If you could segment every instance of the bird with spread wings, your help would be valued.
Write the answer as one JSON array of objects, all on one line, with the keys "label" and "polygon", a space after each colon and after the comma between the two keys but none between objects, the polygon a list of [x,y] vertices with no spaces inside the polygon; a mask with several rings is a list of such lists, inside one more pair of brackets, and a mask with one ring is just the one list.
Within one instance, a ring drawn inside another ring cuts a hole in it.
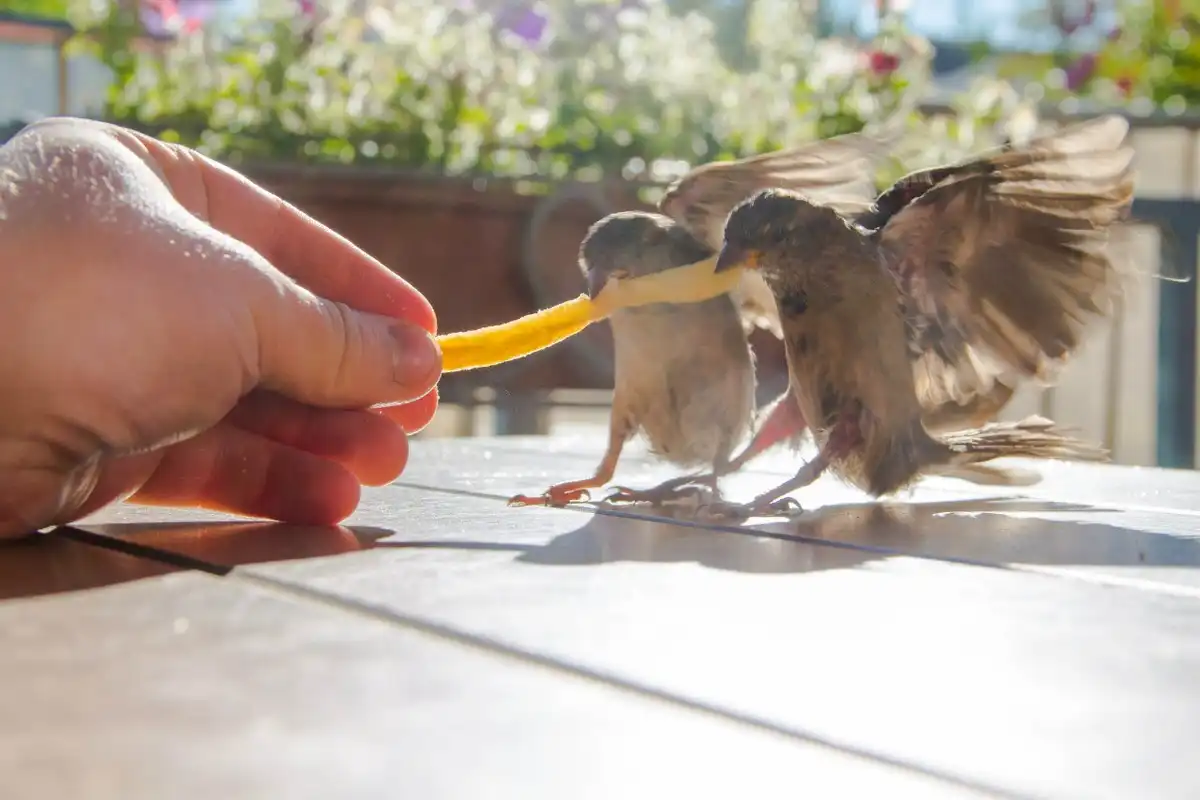
[{"label": "bird with spread wings", "polygon": [[[952,164],[913,172],[877,195],[871,176],[891,142],[856,133],[745,159],[701,165],[670,186],[659,203],[660,219],[688,234],[687,257],[703,258],[722,249],[729,212],[755,194],[768,189],[790,189],[830,209],[877,240],[882,268],[898,283],[906,322],[911,364],[926,426],[932,431],[978,426],[999,414],[1022,381],[1052,382],[1060,365],[1080,348],[1089,322],[1110,313],[1120,282],[1107,245],[1112,225],[1127,215],[1133,196],[1132,149],[1127,143],[1128,123],[1118,116],[1106,116],[1065,128],[1022,145],[1008,145]],[[711,452],[709,485],[778,443],[800,443],[808,428],[790,387],[771,407],[747,446],[734,458],[730,452]],[[778,303],[758,270],[745,269],[730,297],[744,336],[756,326],[783,337]],[[643,342],[668,374],[686,374],[704,363],[704,344],[692,333],[712,326],[714,316],[708,308],[688,325],[678,325],[678,340]],[[579,489],[600,487],[610,481],[623,443],[636,428],[614,437],[593,478],[552,487],[543,498],[556,504],[579,498]],[[582,263],[594,293],[612,278],[636,277],[647,272],[627,257],[595,266]],[[673,496],[682,485],[701,478],[693,473],[645,491],[618,490],[612,501],[659,501]],[[675,382],[663,413],[677,412],[691,394],[707,392],[704,382]],[[614,421],[623,391],[640,376],[622,375],[618,354]],[[737,419],[712,423],[740,431]],[[649,270],[680,266],[667,258]],[[657,447],[651,434],[651,448],[668,453],[681,447]],[[634,396],[663,386],[634,387]],[[676,426],[675,437],[689,436],[686,426]]]}]

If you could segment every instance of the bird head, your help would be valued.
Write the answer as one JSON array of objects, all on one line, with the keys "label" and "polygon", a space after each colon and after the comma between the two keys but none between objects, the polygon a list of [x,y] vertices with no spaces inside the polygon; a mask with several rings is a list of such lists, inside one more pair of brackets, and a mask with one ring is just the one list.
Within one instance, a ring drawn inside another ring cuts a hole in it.
[{"label": "bird head", "polygon": [[618,281],[636,278],[695,262],[711,255],[711,251],[706,250],[673,221],[660,215],[641,212],[620,212],[609,215],[593,225],[581,244],[579,260],[586,277],[589,296],[594,300],[611,279]]},{"label": "bird head", "polygon": [[726,221],[722,246],[715,268],[717,272],[738,268],[771,272],[778,262],[773,256],[787,253],[810,246],[810,238],[813,233],[825,229],[832,221],[841,224],[835,211],[812,202],[799,193],[780,189],[768,189],[757,192],[733,208]]}]

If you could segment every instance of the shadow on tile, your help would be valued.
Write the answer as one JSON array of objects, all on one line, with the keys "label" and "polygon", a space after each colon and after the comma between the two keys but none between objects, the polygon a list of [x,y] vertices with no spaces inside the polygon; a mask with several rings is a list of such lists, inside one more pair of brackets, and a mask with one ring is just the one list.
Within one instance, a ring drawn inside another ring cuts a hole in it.
[{"label": "shadow on tile", "polygon": [[117,523],[88,525],[86,530],[72,527],[59,529],[55,535],[87,543],[96,547],[161,561],[182,568],[198,568],[221,575],[240,565],[321,557],[369,549],[378,539],[393,535],[391,530],[361,526],[308,526],[269,522],[175,522],[171,523]]},{"label": "shadow on tile", "polygon": [[1101,510],[1083,505],[1004,497],[916,503],[877,502],[823,506],[797,519],[739,526],[714,526],[689,519],[685,512],[652,515],[640,510],[599,507],[587,523],[540,545],[498,542],[438,540],[378,543],[380,547],[505,551],[516,553],[518,562],[558,566],[582,566],[618,562],[696,563],[718,569],[757,573],[787,573],[852,567],[881,558],[903,555],[990,564],[1125,566],[1200,566],[1200,540],[1149,532],[1101,523],[1059,519],[1037,515]]},{"label": "shadow on tile", "polygon": [[696,563],[716,569],[765,574],[793,573],[847,568],[898,555],[991,564],[1174,567],[1200,565],[1200,540],[1047,515],[1104,510],[1096,507],[1023,498],[1001,497],[931,502],[875,502],[822,506],[796,519],[739,526],[717,526],[689,519],[686,511],[653,513],[628,507],[606,508],[600,503],[583,525],[542,543],[453,538],[379,541],[396,535],[391,529],[360,526],[300,526],[275,523],[129,523],[88,525],[93,537],[106,539],[113,549],[134,545],[156,551],[148,556],[189,569],[188,559],[227,570],[239,565],[320,557],[380,548],[510,552],[519,563],[565,567],[621,562]]},{"label": "shadow on tile", "polygon": [[[794,519],[736,526],[715,526],[718,530],[736,535],[765,535],[809,542],[814,540],[871,551],[877,556],[908,555],[997,564],[1188,567],[1200,565],[1200,540],[1079,519],[1065,519],[1039,515],[1113,511],[1102,507],[1022,498],[998,497],[932,502],[876,502],[823,506]],[[702,528],[714,526],[688,520],[685,512],[663,516],[679,524]],[[605,517],[615,512],[601,508]]]},{"label": "shadow on tile", "polygon": [[99,548],[47,534],[35,534],[21,540],[0,544],[0,601],[90,589],[158,576],[177,570],[175,566],[159,561],[140,558],[119,552]]},{"label": "shadow on tile", "polygon": [[851,548],[821,546],[790,540],[786,537],[756,538],[672,524],[661,519],[596,514],[580,528],[558,535],[544,545],[466,540],[394,541],[380,542],[378,548],[513,552],[520,563],[554,566],[590,566],[621,562],[666,563],[697,563],[714,568],[752,573],[794,573],[852,567],[876,558],[876,554]]}]

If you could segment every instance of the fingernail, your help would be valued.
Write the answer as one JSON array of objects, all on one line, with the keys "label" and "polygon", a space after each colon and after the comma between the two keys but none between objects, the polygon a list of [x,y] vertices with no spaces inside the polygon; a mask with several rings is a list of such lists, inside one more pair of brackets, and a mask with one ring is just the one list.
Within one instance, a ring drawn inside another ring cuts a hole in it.
[{"label": "fingernail", "polygon": [[440,349],[436,342],[425,330],[407,323],[396,323],[389,329],[397,347],[393,350],[393,374],[397,383],[415,388],[426,389],[435,382],[441,370],[442,356]]}]

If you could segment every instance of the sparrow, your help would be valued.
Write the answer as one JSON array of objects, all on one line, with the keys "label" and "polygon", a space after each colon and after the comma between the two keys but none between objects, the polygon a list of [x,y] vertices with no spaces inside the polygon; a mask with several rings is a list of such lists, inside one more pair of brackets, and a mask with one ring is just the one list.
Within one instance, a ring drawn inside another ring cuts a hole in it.
[{"label": "sparrow", "polygon": [[[509,505],[561,505],[591,498],[589,492],[611,482],[625,444],[640,432],[648,441],[652,453],[677,466],[712,470],[711,488],[728,468],[731,452],[750,434],[756,411],[754,361],[747,334],[756,326],[779,325],[774,298],[761,276],[747,270],[731,293],[698,303],[658,304],[618,310],[609,318],[614,342],[614,389],[606,451],[592,477],[553,485],[538,497],[515,495]],[[890,142],[886,135],[848,134],[762,155],[698,166],[666,189],[655,212],[629,211],[609,215],[592,225],[581,244],[578,261],[593,299],[612,280],[631,279],[714,257],[721,246],[725,220],[731,209],[758,189],[776,186],[798,188],[847,214],[869,210],[876,191],[871,179],[873,160],[884,155]],[[671,498],[677,485],[697,477],[691,474],[641,493],[621,486],[609,499],[653,501]]]},{"label": "sparrow", "polygon": [[[1023,147],[1009,139],[998,149],[953,165],[911,173],[884,191],[866,211],[851,216],[860,227],[875,229],[930,188],[945,182],[956,180],[963,170],[1015,151],[1030,152],[1047,146],[1071,148],[1071,141],[1080,141],[1083,147],[1132,153],[1125,145],[1129,124],[1119,117],[1107,116],[1078,125],[1067,127],[1047,138],[1037,139]],[[939,392],[927,396],[925,421],[929,430],[948,431],[983,425],[1001,412],[1022,382],[1033,380],[1040,385],[1053,385],[1056,368],[1077,349],[1081,339],[1074,337],[1060,350],[1053,368],[1044,362],[1032,371],[1022,364],[1001,369],[1001,363],[992,363],[991,391]],[[732,460],[725,473],[737,471],[760,454],[782,443],[790,443],[794,451],[800,447],[808,427],[790,390],[770,405],[751,442]],[[1078,187],[1077,191],[1086,195],[1086,163],[1060,158],[1035,158],[1035,162],[1057,171],[1044,174],[1048,180],[1061,180]],[[778,318],[765,321],[761,326],[781,336]],[[1074,278],[1082,286],[1095,277],[1078,273]],[[1059,214],[1068,218],[1072,208],[1064,205]],[[1109,202],[1104,196],[1092,198],[1095,203]],[[1088,316],[1095,317],[1102,313],[1089,309]],[[1042,292],[1035,284],[1030,291]],[[1064,313],[1072,313],[1071,309],[1063,307]],[[1062,224],[1070,227],[1069,218]]]},{"label": "sparrow", "polygon": [[762,275],[776,302],[789,369],[789,395],[817,441],[818,454],[791,478],[745,505],[726,504],[716,511],[733,516],[786,510],[799,504],[784,497],[827,472],[877,498],[911,487],[924,475],[944,475],[991,486],[1029,483],[1027,474],[986,463],[1000,457],[1107,459],[1107,450],[1074,438],[1044,417],[955,430],[954,409],[969,409],[1020,378],[1051,381],[1055,370],[1080,345],[1088,320],[1110,312],[1123,287],[1107,247],[1111,226],[1128,215],[1134,194],[1133,150],[1125,142],[1129,124],[1118,116],[1103,116],[1017,147],[1005,147],[958,164],[911,173],[881,195],[866,213],[846,216],[797,190],[771,188],[757,191],[728,214],[716,270],[740,268]]}]

